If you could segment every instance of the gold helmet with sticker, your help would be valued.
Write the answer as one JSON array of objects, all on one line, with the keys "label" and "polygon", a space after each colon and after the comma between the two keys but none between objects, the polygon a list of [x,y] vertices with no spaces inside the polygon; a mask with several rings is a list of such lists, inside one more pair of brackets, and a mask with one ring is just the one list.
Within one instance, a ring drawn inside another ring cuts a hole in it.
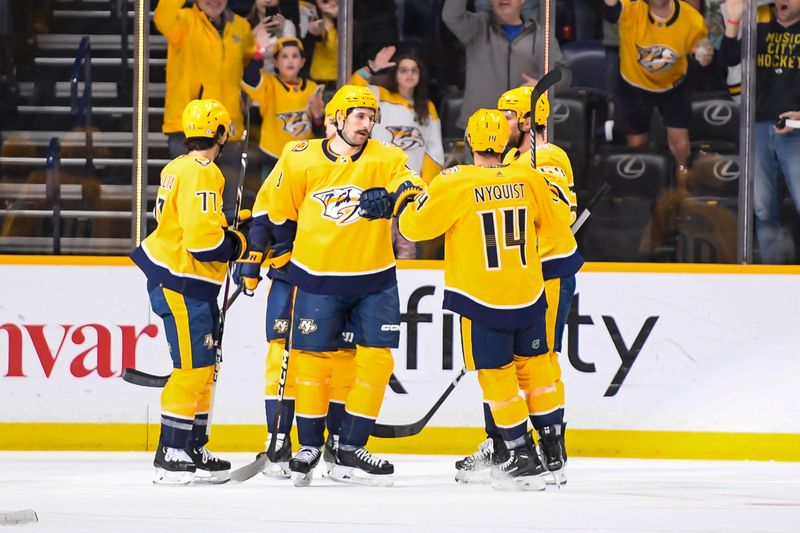
[{"label": "gold helmet with sticker", "polygon": [[466,132],[466,140],[474,151],[479,152],[493,152],[500,155],[504,150],[507,144],[510,134],[510,128],[506,119],[502,112],[496,109],[479,109],[472,114],[468,121]]},{"label": "gold helmet with sticker", "polygon": [[335,119],[338,112],[342,113],[343,120],[353,108],[366,108],[375,110],[376,114],[375,122],[380,122],[380,113],[377,96],[366,86],[344,85],[335,93],[325,110],[326,115],[330,114]]},{"label": "gold helmet with sticker", "polygon": [[225,131],[230,135],[234,134],[232,121],[229,113],[222,103],[213,99],[203,99],[201,100],[193,100],[188,103],[184,109],[182,115],[182,127],[186,138],[207,138],[212,139],[216,136],[219,126],[224,127]]}]

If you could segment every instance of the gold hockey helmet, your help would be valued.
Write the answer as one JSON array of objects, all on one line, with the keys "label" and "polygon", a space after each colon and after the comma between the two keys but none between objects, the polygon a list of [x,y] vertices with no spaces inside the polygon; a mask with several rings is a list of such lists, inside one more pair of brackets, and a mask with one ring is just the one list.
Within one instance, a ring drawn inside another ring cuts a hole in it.
[{"label": "gold hockey helmet", "polygon": [[477,152],[493,152],[500,155],[505,149],[510,133],[510,129],[507,121],[504,115],[498,109],[479,109],[469,117],[466,133],[467,141],[473,150]]},{"label": "gold hockey helmet", "polygon": [[222,103],[213,99],[204,99],[202,100],[193,100],[188,103],[182,114],[182,126],[186,138],[195,138],[200,137],[214,139],[219,126],[223,126],[229,135],[233,135],[233,125],[230,115]]}]

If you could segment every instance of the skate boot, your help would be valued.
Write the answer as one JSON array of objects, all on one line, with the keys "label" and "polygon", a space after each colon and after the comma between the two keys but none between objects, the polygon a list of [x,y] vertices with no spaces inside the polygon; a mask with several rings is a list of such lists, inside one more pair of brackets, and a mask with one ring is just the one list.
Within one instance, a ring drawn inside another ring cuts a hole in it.
[{"label": "skate boot", "polygon": [[173,448],[159,445],[153,463],[155,470],[153,479],[153,483],[157,484],[172,485],[188,485],[193,479],[195,474],[196,468],[195,464],[192,459],[183,449],[177,448]]},{"label": "skate boot", "polygon": [[[292,446],[290,435],[282,433],[276,434],[275,457],[274,461],[270,461],[268,456],[262,473],[264,476],[274,478],[287,479],[291,477],[291,471],[289,467],[289,462],[292,457],[291,445]],[[266,443],[266,449],[269,449],[270,441],[269,438]]]},{"label": "skate boot", "polygon": [[475,453],[455,462],[456,471],[455,480],[460,483],[471,484],[488,484],[490,481],[490,472],[492,468],[508,460],[509,454],[504,442],[499,436],[493,436],[486,439],[479,447]]},{"label": "skate boot", "polygon": [[321,449],[310,446],[302,446],[296,455],[289,461],[289,465],[293,482],[296,487],[302,487],[309,486],[313,478],[314,469],[320,461],[322,454]]},{"label": "skate boot", "polygon": [[339,436],[334,434],[329,434],[323,447],[323,460],[327,467],[326,471],[329,476],[335,464],[336,458],[336,451],[338,448],[338,442]]},{"label": "skate boot", "polygon": [[532,436],[528,433],[525,438],[525,442],[522,446],[509,450],[509,459],[492,471],[492,487],[499,490],[520,490],[525,491],[544,490],[546,485],[544,475],[547,471],[540,461]]},{"label": "skate boot", "polygon": [[538,439],[542,462],[545,468],[552,474],[545,477],[547,484],[553,484],[559,486],[566,483],[567,480],[565,471],[566,463],[566,457],[562,425],[551,425],[537,430]]},{"label": "skate boot", "polygon": [[347,483],[375,486],[391,486],[394,482],[392,475],[394,471],[393,465],[387,461],[374,456],[363,447],[344,449],[340,445],[336,451],[336,462],[330,473],[331,480]]},{"label": "skate boot", "polygon": [[204,446],[198,447],[194,447],[190,446],[185,449],[186,454],[192,459],[196,468],[194,482],[216,484],[227,483],[230,479],[231,462],[220,459],[209,452]]}]

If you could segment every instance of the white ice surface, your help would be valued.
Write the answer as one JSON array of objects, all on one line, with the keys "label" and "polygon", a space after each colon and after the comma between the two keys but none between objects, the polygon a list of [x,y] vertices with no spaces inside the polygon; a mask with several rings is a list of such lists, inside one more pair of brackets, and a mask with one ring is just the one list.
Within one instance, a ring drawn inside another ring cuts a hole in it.
[{"label": "white ice surface", "polygon": [[[689,532],[794,533],[800,531],[800,463],[676,461],[571,458],[568,484],[560,490],[549,487],[546,492],[508,493],[481,486],[458,486],[453,480],[453,457],[400,455],[388,457],[396,466],[394,488],[346,487],[318,477],[310,488],[294,488],[291,483],[267,479],[260,475],[247,482],[212,486],[165,487],[152,485],[151,453],[26,452],[0,452],[0,512],[32,508],[38,513],[40,523],[1,529],[11,531],[96,532],[267,532],[322,531],[326,532],[383,531],[491,532],[496,531],[594,532]],[[219,454],[239,466],[252,459],[252,454]]]}]

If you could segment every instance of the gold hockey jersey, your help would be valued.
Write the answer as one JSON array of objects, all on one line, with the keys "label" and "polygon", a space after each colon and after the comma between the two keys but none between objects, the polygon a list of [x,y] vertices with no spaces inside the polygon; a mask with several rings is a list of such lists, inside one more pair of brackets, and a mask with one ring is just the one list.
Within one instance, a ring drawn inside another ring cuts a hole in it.
[{"label": "gold hockey jersey", "polygon": [[275,242],[281,242],[292,239],[293,226],[296,221],[296,232],[289,270],[289,278],[292,283],[309,292],[321,294],[362,294],[381,290],[396,283],[395,262],[391,240],[391,222],[387,220],[368,221],[359,217],[358,206],[361,192],[370,187],[384,187],[391,191],[407,180],[421,187],[425,184],[418,175],[407,166],[407,158],[402,150],[371,139],[352,157],[333,154],[328,148],[329,139],[287,143],[277,165],[268,178],[268,185],[264,191],[265,209],[258,203],[256,213],[267,212],[272,225]]},{"label": "gold hockey jersey", "polygon": [[[444,307],[468,318],[495,327],[527,327],[536,315],[533,310],[546,304],[543,280],[575,273],[583,263],[568,226],[554,208],[554,199],[541,173],[530,168],[508,165],[485,167],[463,165],[444,170],[429,185],[427,191],[406,207],[399,219],[399,231],[407,238],[415,241],[428,240],[445,233],[445,282]],[[546,240],[552,243],[565,243],[564,248],[572,246],[571,254],[558,254],[555,245],[543,253],[536,243]]]},{"label": "gold hockey jersey", "polygon": [[162,171],[154,212],[157,222],[156,229],[142,241],[141,245],[130,255],[151,281],[162,284],[169,289],[200,299],[215,300],[225,276],[227,265],[232,249],[225,237],[224,227],[226,223],[221,207],[224,178],[218,167],[207,159],[186,155],[177,158],[166,165]]},{"label": "gold hockey jersey", "polygon": [[[551,191],[563,201],[557,204],[559,210],[569,221],[570,225],[577,219],[577,197],[575,191],[574,178],[570,160],[565,151],[555,144],[548,143],[543,145],[537,145],[536,152],[537,167],[545,176],[550,186],[555,188]],[[503,162],[530,168],[530,153],[521,154],[517,149],[511,149],[504,158]]]},{"label": "gold hockey jersey", "polygon": [[313,81],[301,79],[299,84],[293,85],[284,83],[276,76],[262,70],[257,87],[252,87],[243,81],[241,85],[243,90],[259,105],[262,121],[259,149],[277,159],[286,143],[295,140],[307,140],[313,137],[312,125],[313,119],[308,110],[308,104],[318,85]]},{"label": "gold hockey jersey", "polygon": [[619,0],[622,7],[618,22],[620,47],[620,71],[623,78],[631,85],[651,92],[664,92],[671,89],[683,79],[688,69],[688,56],[699,41],[707,37],[707,32],[703,16],[684,1],[673,0],[673,12],[671,17],[664,22],[655,20],[649,12],[648,2],[641,0]]}]

